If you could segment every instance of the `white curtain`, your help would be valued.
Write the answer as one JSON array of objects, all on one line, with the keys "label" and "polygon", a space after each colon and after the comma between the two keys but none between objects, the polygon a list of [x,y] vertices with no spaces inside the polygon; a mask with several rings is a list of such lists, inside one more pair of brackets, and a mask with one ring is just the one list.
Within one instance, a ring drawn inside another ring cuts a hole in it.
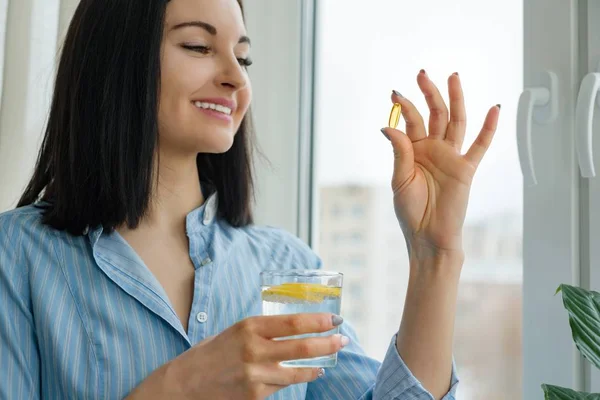
[{"label": "white curtain", "polygon": [[59,41],[61,40],[78,0],[0,0],[0,177],[0,212],[14,206],[29,177],[32,172],[47,116],[54,82],[55,68],[58,58]]}]

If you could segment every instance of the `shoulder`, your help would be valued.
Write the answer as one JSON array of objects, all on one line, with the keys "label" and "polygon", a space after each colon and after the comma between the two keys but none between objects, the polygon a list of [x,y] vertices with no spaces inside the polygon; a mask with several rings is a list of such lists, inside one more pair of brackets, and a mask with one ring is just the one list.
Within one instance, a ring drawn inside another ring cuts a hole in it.
[{"label": "shoulder", "polygon": [[247,234],[249,242],[261,248],[268,253],[270,259],[282,268],[296,268],[317,269],[321,269],[321,260],[317,254],[305,242],[295,235],[283,229],[271,226],[250,225],[250,226],[243,228]]},{"label": "shoulder", "polygon": [[43,210],[40,206],[30,205],[0,213],[0,236],[10,240],[15,245],[25,240],[34,240],[35,237],[43,236],[45,234],[51,233],[54,229],[43,224]]},{"label": "shoulder", "polygon": [[23,276],[27,270],[28,260],[38,259],[53,254],[52,245],[59,232],[43,223],[43,208],[31,205],[0,213],[0,273],[10,276],[19,275]]},{"label": "shoulder", "polygon": [[24,277],[26,271],[22,265],[25,238],[34,230],[36,225],[41,225],[41,211],[32,206],[28,206],[0,213],[0,277],[4,276],[9,283],[16,284]]}]

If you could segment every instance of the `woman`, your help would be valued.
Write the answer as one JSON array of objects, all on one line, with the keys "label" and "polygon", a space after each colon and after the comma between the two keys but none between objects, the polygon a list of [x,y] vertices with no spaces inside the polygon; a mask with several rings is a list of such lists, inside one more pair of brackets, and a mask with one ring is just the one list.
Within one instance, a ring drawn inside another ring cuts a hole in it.
[{"label": "woman", "polygon": [[[76,11],[62,51],[50,116],[35,172],[16,209],[0,215],[0,398],[189,399],[332,399],[453,399],[457,382],[452,360],[452,337],[458,281],[463,259],[461,232],[472,178],[495,132],[500,106],[491,107],[480,135],[465,155],[460,154],[466,127],[464,105],[458,74],[449,77],[450,112],[424,70],[416,78],[431,108],[428,134],[414,105],[395,91],[391,100],[402,104],[408,132],[387,128],[381,130],[391,142],[395,156],[392,187],[395,208],[410,254],[410,278],[403,320],[382,365],[364,355],[351,329],[339,316],[324,314],[260,317],[259,271],[280,268],[320,268],[319,258],[298,239],[282,231],[253,225],[250,203],[252,197],[249,59],[250,45],[244,26],[241,3],[231,0],[112,1],[82,0]],[[282,368],[279,361],[331,354],[339,351],[338,366],[329,370]],[[341,324],[341,336],[280,341],[269,339],[301,333],[325,332]]]}]

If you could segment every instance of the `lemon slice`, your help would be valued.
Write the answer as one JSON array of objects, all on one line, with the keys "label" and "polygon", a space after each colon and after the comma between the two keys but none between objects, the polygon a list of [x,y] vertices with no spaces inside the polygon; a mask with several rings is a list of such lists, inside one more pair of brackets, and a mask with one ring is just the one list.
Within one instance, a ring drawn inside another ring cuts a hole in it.
[{"label": "lemon slice", "polygon": [[331,287],[320,284],[308,283],[286,283],[280,285],[274,286],[262,291],[262,298],[264,301],[277,302],[281,303],[290,302],[305,301],[315,303],[321,302],[327,297],[341,297],[341,287]]}]

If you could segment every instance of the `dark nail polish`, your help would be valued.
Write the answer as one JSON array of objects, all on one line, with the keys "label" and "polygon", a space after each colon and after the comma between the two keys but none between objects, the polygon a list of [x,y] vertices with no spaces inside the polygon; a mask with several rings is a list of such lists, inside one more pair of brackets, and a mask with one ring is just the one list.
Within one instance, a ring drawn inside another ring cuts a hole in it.
[{"label": "dark nail polish", "polygon": [[422,74],[426,74],[426,71],[423,69],[421,69],[420,72]]},{"label": "dark nail polish", "polygon": [[388,134],[386,133],[384,128],[382,128],[381,131],[386,138],[391,141],[391,140]]},{"label": "dark nail polish", "polygon": [[459,73],[458,72],[454,72],[453,75],[458,76],[459,76]]},{"label": "dark nail polish", "polygon": [[393,90],[393,94],[399,97],[403,98],[404,96],[399,92],[395,90]]},{"label": "dark nail polish", "polygon": [[500,109],[501,109],[501,104],[497,104],[496,106]]},{"label": "dark nail polish", "polygon": [[332,322],[333,326],[338,326],[342,324],[344,320],[343,319],[341,316],[337,315],[333,315],[332,318]]}]

